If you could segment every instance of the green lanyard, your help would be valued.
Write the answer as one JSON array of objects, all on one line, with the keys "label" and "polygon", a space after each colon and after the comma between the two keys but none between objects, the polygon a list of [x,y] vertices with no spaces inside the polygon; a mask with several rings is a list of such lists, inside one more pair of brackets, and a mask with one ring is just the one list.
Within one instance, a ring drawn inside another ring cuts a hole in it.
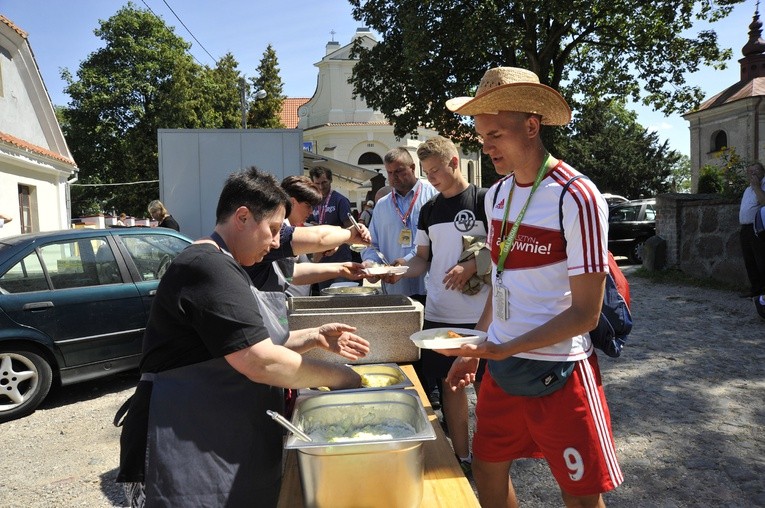
[{"label": "green lanyard", "polygon": [[[519,228],[531,199],[541,182],[546,173],[546,169],[550,156],[549,152],[545,152],[545,157],[541,165],[528,197],[507,237],[499,243],[501,247],[497,267],[497,280],[501,285],[501,274],[504,269],[504,263],[514,243]],[[506,205],[501,228],[500,235],[504,232],[508,217],[510,206],[515,185],[515,175],[508,196],[508,201]]]}]

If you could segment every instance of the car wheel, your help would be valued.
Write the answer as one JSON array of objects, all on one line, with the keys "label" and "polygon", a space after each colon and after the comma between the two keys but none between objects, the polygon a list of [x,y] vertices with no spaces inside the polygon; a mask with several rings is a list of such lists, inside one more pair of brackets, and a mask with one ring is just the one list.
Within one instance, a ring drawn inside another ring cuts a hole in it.
[{"label": "car wheel", "polygon": [[635,264],[642,264],[643,258],[643,250],[645,242],[644,240],[639,240],[632,244],[628,256],[630,263]]},{"label": "car wheel", "polygon": [[0,423],[29,415],[39,405],[49,392],[53,379],[51,366],[41,357],[33,352],[22,349],[0,350]]}]

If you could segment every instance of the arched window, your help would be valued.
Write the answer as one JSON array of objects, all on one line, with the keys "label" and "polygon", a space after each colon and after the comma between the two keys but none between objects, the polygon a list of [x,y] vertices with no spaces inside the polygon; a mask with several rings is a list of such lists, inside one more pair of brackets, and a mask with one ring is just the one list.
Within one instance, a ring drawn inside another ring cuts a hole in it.
[{"label": "arched window", "polygon": [[380,164],[384,164],[382,158],[377,154],[373,152],[365,152],[360,156],[358,161],[358,165]]},{"label": "arched window", "polygon": [[718,130],[720,131],[715,132],[712,137],[712,141],[711,152],[717,152],[722,150],[728,146],[727,134],[722,130]]}]

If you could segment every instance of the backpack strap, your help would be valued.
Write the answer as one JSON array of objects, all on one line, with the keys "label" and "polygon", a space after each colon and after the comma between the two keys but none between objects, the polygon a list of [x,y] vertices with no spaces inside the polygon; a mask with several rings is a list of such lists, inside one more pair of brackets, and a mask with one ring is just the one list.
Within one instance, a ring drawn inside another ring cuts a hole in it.
[{"label": "backpack strap", "polygon": [[559,202],[559,222],[561,234],[563,238],[564,244],[564,248],[567,243],[563,223],[563,205],[564,197],[568,189],[572,183],[579,179],[583,178],[587,179],[588,177],[585,175],[580,174],[574,176],[563,185],[562,191],[560,195]]},{"label": "backpack strap", "polygon": [[[488,189],[475,186],[475,190],[474,203],[478,205],[475,211],[478,219],[483,223],[485,230],[488,234],[489,229],[489,225],[485,210],[485,199]],[[496,193],[495,194],[495,202],[496,200]],[[492,209],[494,205],[493,203]]]},{"label": "backpack strap", "polygon": [[496,190],[492,198],[492,210],[496,204],[498,194],[501,187],[507,179],[508,179],[513,175],[507,175],[499,180],[496,184]]}]

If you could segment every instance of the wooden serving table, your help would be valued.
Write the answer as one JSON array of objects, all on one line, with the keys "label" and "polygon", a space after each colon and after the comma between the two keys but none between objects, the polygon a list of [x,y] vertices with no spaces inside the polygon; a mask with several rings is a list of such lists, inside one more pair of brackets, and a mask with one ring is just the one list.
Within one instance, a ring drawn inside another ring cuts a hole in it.
[{"label": "wooden serving table", "polygon": [[[480,507],[479,503],[455,456],[453,451],[429,402],[428,398],[411,365],[405,364],[400,366],[414,385],[413,389],[417,391],[426,411],[429,420],[435,431],[436,439],[423,442],[424,464],[424,484],[421,508],[460,507]],[[277,508],[304,508],[304,503],[296,450],[285,450],[285,466],[279,500]]]}]

